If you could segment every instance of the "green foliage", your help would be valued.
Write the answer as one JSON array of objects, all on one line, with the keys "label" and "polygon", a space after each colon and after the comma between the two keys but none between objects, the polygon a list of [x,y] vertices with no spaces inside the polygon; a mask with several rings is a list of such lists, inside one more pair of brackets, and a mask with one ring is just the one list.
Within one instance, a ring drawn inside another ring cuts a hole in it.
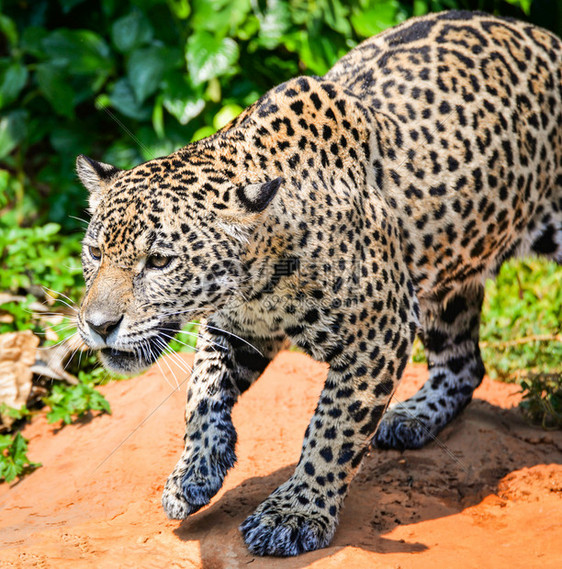
[{"label": "green foliage", "polygon": [[68,385],[61,383],[54,384],[51,394],[44,398],[44,402],[50,407],[47,417],[49,423],[55,423],[62,420],[63,424],[68,424],[92,411],[99,411],[103,413],[111,413],[110,406],[108,402],[102,394],[96,390],[88,376],[82,372],[79,376],[80,382],[78,385]]},{"label": "green foliage", "polygon": [[531,422],[539,424],[545,429],[562,428],[562,383],[560,379],[560,374],[538,374],[532,376],[528,379],[521,382],[523,396],[523,400],[520,406]]},{"label": "green foliage", "polygon": [[10,482],[19,476],[21,476],[41,466],[41,464],[32,462],[27,457],[27,441],[19,432],[14,435],[0,435],[0,482]]},{"label": "green foliage", "polygon": [[80,261],[80,242],[77,235],[61,235],[59,224],[49,223],[43,226],[24,228],[9,224],[10,218],[8,214],[5,219],[0,220],[0,291],[28,297],[25,302],[10,302],[0,305],[0,312],[11,316],[12,322],[0,321],[0,333],[18,330],[30,329],[38,332],[41,326],[31,307],[34,302],[47,300],[53,310],[57,309],[55,302],[58,298],[60,305],[68,304],[66,297],[76,298],[80,296],[83,283]]},{"label": "green foliage", "polygon": [[541,373],[549,373],[562,375],[562,286],[562,268],[550,262],[535,259],[526,261],[512,261],[504,265],[496,281],[487,281],[481,329],[481,345],[485,362],[490,375],[505,380],[515,380]]},{"label": "green foliage", "polygon": [[488,372],[491,376],[506,381],[518,381],[522,388],[523,400],[521,407],[529,419],[545,428],[562,427],[562,286],[562,267],[540,260],[535,259],[526,261],[514,261],[504,264],[496,281],[487,282],[481,330],[481,345]]},{"label": "green foliage", "polygon": [[[223,111],[244,108],[270,87],[301,73],[324,74],[336,60],[363,39],[412,16],[449,8],[477,8],[522,17],[534,17],[533,6],[542,0],[394,0],[135,0],[34,0],[32,4],[15,0],[4,0],[1,4],[0,28],[6,55],[0,58],[0,214],[10,214],[10,224],[27,225],[55,222],[66,232],[79,226],[71,215],[81,216],[86,197],[74,174],[74,159],[81,152],[125,168],[166,153],[216,130],[215,116]],[[553,10],[549,10],[548,25],[558,25]]]},{"label": "green foliage", "polygon": [[80,242],[76,236],[64,236],[60,234],[60,226],[54,223],[28,228],[22,228],[15,226],[6,226],[3,219],[0,223],[0,265],[3,269],[0,273],[0,290],[16,293],[23,290],[31,290],[33,286],[74,293],[79,292],[83,283],[79,256],[80,252]]},{"label": "green foliage", "polygon": [[11,418],[16,421],[30,417],[30,412],[24,404],[19,408],[10,407],[4,403],[0,403],[0,416],[6,416]]}]

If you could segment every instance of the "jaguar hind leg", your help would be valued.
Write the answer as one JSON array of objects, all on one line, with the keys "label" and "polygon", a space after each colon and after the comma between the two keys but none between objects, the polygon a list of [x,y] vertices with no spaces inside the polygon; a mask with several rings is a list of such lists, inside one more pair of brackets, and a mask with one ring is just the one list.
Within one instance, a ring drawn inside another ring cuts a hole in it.
[{"label": "jaguar hind leg", "polygon": [[429,304],[422,308],[422,336],[428,361],[429,378],[420,390],[408,400],[390,407],[381,421],[373,442],[376,447],[401,449],[410,448],[420,448],[428,442],[470,402],[474,389],[480,384],[485,372],[478,345],[480,316],[484,292],[483,285],[474,285],[456,293],[441,305]]},{"label": "jaguar hind leg", "polygon": [[562,265],[562,192],[561,190],[560,204],[559,208],[553,205],[553,210],[547,213],[541,221],[540,228],[532,234],[531,252]]}]

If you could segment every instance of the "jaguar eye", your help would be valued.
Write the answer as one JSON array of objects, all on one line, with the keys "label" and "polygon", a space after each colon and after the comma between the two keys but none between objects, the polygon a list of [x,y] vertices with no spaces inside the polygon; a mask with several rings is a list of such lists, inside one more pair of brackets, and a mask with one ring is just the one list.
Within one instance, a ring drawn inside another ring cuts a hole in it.
[{"label": "jaguar eye", "polygon": [[159,255],[152,255],[147,258],[146,263],[146,267],[150,269],[162,269],[168,266],[171,262],[173,258]]},{"label": "jaguar eye", "polygon": [[91,246],[89,246],[88,249],[90,254],[93,259],[98,260],[100,259],[102,254],[100,248]]}]

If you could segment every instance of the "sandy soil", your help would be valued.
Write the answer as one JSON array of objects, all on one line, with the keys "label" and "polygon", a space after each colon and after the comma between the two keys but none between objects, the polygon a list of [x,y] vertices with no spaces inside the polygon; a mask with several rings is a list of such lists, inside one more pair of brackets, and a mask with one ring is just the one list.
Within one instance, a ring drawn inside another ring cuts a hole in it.
[{"label": "sandy soil", "polygon": [[[103,387],[113,409],[113,416],[101,416],[57,431],[40,416],[23,432],[30,439],[31,457],[44,466],[17,484],[0,486],[0,567],[188,568],[225,569],[245,567],[298,569],[455,567],[460,568],[562,568],[562,432],[547,432],[525,425],[517,409],[516,387],[485,380],[467,411],[441,434],[438,441],[420,451],[370,452],[351,488],[332,546],[292,559],[253,558],[247,551],[236,528],[264,497],[289,476],[299,455],[302,438],[324,380],[326,368],[303,355],[289,352],[281,354],[235,408],[234,421],[239,433],[238,464],[228,476],[224,487],[209,506],[182,523],[167,520],[160,506],[160,491],[181,450],[185,388],[170,394],[172,389],[156,368],[141,377]],[[397,397],[403,400],[425,380],[425,367],[409,367]]]}]

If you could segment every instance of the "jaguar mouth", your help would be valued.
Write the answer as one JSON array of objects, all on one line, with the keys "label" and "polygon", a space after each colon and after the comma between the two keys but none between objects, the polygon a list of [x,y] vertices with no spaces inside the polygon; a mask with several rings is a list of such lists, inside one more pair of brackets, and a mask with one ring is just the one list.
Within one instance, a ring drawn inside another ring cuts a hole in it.
[{"label": "jaguar mouth", "polygon": [[131,374],[147,368],[150,364],[142,360],[145,358],[139,358],[137,352],[119,350],[112,348],[105,348],[100,351],[100,358],[105,368],[111,371],[123,374]]},{"label": "jaguar mouth", "polygon": [[160,329],[159,327],[150,337],[139,342],[130,349],[125,350],[107,347],[100,350],[100,358],[103,364],[106,369],[122,374],[130,374],[139,373],[147,369],[154,364],[166,349],[173,336],[181,329],[178,323],[168,323]]}]

